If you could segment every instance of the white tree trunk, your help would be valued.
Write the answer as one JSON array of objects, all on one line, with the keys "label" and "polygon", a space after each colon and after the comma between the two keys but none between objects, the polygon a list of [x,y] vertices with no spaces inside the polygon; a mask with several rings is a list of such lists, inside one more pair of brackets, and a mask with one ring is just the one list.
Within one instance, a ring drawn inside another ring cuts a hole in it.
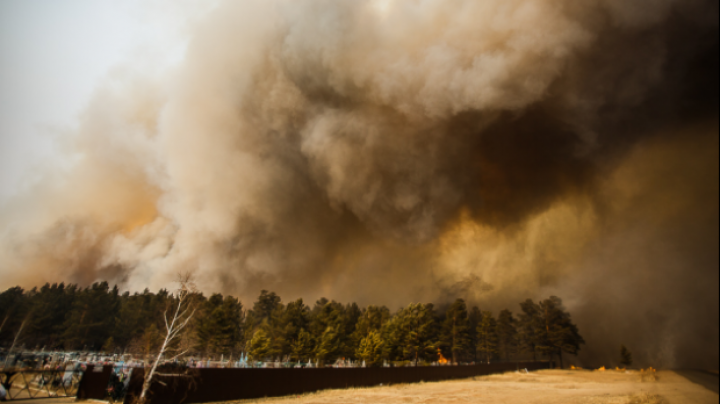
[{"label": "white tree trunk", "polygon": [[7,354],[4,367],[7,367],[8,360],[10,359],[10,355],[14,349],[23,330],[28,320],[26,319],[22,322],[21,326],[16,334],[12,345],[8,351]]},{"label": "white tree trunk", "polygon": [[[189,294],[185,284],[181,283],[183,287],[179,293],[178,298],[178,303],[173,316],[172,321],[168,322],[166,310],[164,317],[167,332],[161,348],[150,369],[149,373],[145,374],[142,390],[139,402],[144,404],[147,400],[147,394],[151,386],[153,378],[157,369],[171,342],[176,338],[189,322],[195,313],[194,311],[188,315],[189,308],[182,309]],[[180,353],[177,357],[184,353]]]}]

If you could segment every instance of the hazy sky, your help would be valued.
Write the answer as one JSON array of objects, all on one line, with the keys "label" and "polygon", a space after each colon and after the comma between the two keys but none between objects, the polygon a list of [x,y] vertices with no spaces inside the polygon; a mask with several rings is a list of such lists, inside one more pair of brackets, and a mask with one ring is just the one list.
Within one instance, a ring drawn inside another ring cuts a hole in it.
[{"label": "hazy sky", "polygon": [[183,43],[181,29],[191,12],[214,3],[208,0],[204,6],[199,1],[135,0],[0,0],[0,203],[39,176],[37,168],[47,160],[63,158],[63,154],[56,150],[58,137],[73,131],[77,124],[77,116],[88,101],[99,81],[125,62],[152,59],[156,65],[175,61],[182,55]]}]

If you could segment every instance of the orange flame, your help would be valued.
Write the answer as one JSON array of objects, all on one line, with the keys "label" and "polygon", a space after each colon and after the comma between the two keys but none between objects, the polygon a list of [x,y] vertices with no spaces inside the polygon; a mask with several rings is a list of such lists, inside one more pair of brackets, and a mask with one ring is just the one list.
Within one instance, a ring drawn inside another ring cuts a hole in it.
[{"label": "orange flame", "polygon": [[650,367],[646,370],[647,369],[641,369],[641,380],[642,382],[649,381],[657,381],[656,369],[652,368],[654,367]]},{"label": "orange flame", "polygon": [[449,362],[442,354],[440,349],[438,349],[438,353],[439,357],[438,363],[442,365],[448,364]]}]

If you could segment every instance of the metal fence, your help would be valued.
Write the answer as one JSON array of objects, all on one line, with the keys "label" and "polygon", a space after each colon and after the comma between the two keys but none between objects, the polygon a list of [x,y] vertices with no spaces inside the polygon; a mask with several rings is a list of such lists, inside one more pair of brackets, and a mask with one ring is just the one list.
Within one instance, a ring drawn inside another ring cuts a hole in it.
[{"label": "metal fence", "polygon": [[111,403],[120,402],[124,400],[128,384],[134,368],[128,367],[116,366],[88,365],[87,369],[80,384],[77,394],[78,400],[86,400],[90,399],[99,400],[106,400]]},{"label": "metal fence", "polygon": [[[161,371],[153,382],[149,396],[151,404],[183,404],[227,401],[296,395],[330,389],[341,389],[355,387],[368,387],[382,385],[438,381],[467,378],[522,369],[535,370],[551,368],[553,364],[546,362],[527,362],[525,363],[505,363],[486,365],[386,368],[306,369],[201,369],[193,368],[169,372]],[[135,402],[142,388],[144,369],[135,369],[130,379],[125,404],[131,404]]]},{"label": "metal fence", "polygon": [[83,374],[80,370],[19,370],[15,371],[9,370],[0,372],[0,382],[7,394],[6,399],[11,400],[30,399],[60,397],[75,397]]}]

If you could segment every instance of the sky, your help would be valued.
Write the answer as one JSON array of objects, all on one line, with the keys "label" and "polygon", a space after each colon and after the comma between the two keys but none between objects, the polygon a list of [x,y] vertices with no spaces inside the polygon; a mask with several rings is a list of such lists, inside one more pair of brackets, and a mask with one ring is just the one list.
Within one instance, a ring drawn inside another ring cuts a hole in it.
[{"label": "sky", "polygon": [[614,355],[621,342],[636,347],[637,363],[717,367],[719,346],[718,305],[718,2],[714,0],[455,0],[450,8],[448,0],[217,0],[72,1],[0,0],[0,289],[18,285],[28,288],[52,281],[87,285],[104,279],[126,290],[169,288],[179,272],[192,271],[201,290],[235,295],[249,303],[263,289],[273,290],[286,300],[327,298],[396,308],[418,301],[446,304],[459,297],[488,310],[515,309],[520,301],[559,295],[574,315],[589,344],[580,359],[589,363]]},{"label": "sky", "polygon": [[77,129],[78,117],[101,80],[109,75],[113,68],[119,69],[130,60],[151,60],[156,66],[176,63],[182,57],[185,41],[181,32],[183,24],[192,16],[184,15],[190,7],[198,7],[199,2],[180,1],[170,8],[167,1],[69,0],[60,2],[51,0],[1,0],[0,5],[0,82],[0,202],[37,181],[42,174],[40,168],[49,164],[67,164],[68,157],[61,151],[64,136]]}]

